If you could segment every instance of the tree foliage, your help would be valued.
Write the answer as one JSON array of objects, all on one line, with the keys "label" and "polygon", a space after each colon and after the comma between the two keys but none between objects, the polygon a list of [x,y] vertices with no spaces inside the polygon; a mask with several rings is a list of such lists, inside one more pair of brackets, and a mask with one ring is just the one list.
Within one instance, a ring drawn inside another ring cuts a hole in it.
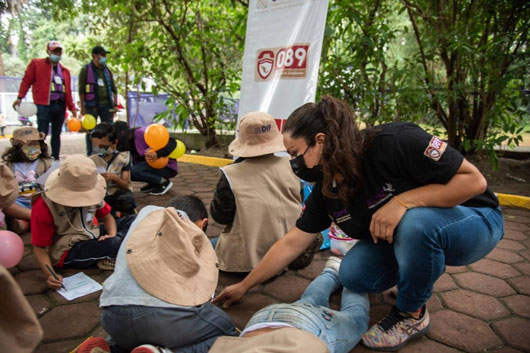
[{"label": "tree foliage", "polygon": [[524,106],[518,91],[525,83],[523,78],[528,76],[529,59],[528,52],[528,32],[530,21],[530,2],[521,0],[488,1],[454,0],[431,1],[427,0],[402,0],[398,3],[390,0],[351,1],[331,0],[322,59],[319,94],[331,93],[349,100],[356,108],[362,120],[368,124],[402,119],[439,126],[437,133],[445,133],[451,145],[466,153],[485,148],[492,152],[494,146],[502,143],[517,144],[528,122],[528,108]]}]

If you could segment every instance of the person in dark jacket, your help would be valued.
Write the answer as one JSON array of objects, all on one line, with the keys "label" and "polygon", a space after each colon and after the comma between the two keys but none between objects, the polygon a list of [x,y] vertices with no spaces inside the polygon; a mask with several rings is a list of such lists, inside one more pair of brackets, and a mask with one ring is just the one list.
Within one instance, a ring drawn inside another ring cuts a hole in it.
[{"label": "person in dark jacket", "polygon": [[[99,119],[103,122],[112,123],[114,113],[118,104],[117,91],[112,74],[106,64],[108,60],[106,56],[109,52],[99,45],[92,48],[92,61],[84,66],[79,73],[79,90],[81,115],[89,114]],[[87,133],[86,138],[87,157],[92,154],[92,145],[90,133]]]}]

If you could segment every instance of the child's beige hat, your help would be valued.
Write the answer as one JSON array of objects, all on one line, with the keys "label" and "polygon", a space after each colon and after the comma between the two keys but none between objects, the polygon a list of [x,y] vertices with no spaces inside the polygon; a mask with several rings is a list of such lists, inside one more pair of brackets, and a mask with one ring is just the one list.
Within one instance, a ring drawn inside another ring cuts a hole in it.
[{"label": "child's beige hat", "polygon": [[273,117],[266,113],[262,112],[251,112],[241,118],[238,129],[238,137],[229,144],[229,153],[238,157],[254,157],[284,151],[285,147],[283,143],[283,138],[280,133]]},{"label": "child's beige hat", "polygon": [[183,219],[174,208],[171,207],[154,211],[140,221],[122,246],[126,246],[126,258],[128,266],[133,277],[143,289],[153,296],[166,302],[183,306],[196,306],[204,304],[210,300],[217,286],[218,276],[217,256],[209,240],[202,230],[188,219]]},{"label": "child's beige hat", "polygon": [[0,164],[0,209],[4,209],[8,207],[15,202],[18,196],[19,190],[19,186],[17,181],[13,173],[9,167],[4,164]]},{"label": "child's beige hat", "polygon": [[27,126],[29,127],[24,127],[15,129],[12,136],[11,141],[12,144],[16,144],[18,142],[26,143],[30,141],[39,140],[44,140],[45,136],[44,132],[39,132],[36,128]]},{"label": "child's beige hat", "polygon": [[72,207],[83,207],[100,204],[104,198],[106,191],[106,183],[104,178],[97,173],[95,163],[87,157],[78,154],[65,157],[59,168],[51,172],[46,181],[44,191],[46,196],[55,203],[65,206]]}]

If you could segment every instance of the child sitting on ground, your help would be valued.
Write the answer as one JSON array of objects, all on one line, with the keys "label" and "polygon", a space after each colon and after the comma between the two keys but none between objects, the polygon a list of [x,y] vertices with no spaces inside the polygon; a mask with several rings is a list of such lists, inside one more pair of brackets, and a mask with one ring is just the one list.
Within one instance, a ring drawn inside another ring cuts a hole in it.
[{"label": "child sitting on ground", "polygon": [[104,177],[107,183],[107,188],[106,195],[104,200],[111,206],[111,212],[114,217],[120,217],[135,214],[136,203],[133,195],[130,179],[131,160],[129,152],[119,152],[117,149],[118,140],[116,131],[111,124],[104,122],[97,125],[91,132],[91,138],[93,147],[92,154],[89,158],[93,160],[99,173]]},{"label": "child sitting on ground", "polygon": [[[129,216],[115,221],[110,212],[110,207],[103,199],[105,195],[105,181],[103,177],[97,174],[94,162],[85,156],[79,155],[66,156],[59,167],[51,173],[46,181],[44,192],[35,196],[31,216],[31,241],[36,259],[42,270],[48,278],[47,283],[49,287],[56,289],[61,287],[62,277],[55,279],[46,267],[52,265],[65,268],[85,268],[97,264],[99,268],[106,270],[112,270],[115,264],[110,260],[115,258],[122,240],[135,216]],[[104,224],[99,227],[95,223],[95,217]]]},{"label": "child sitting on ground", "polygon": [[34,193],[40,190],[36,181],[38,177],[42,175],[50,168],[52,161],[48,153],[48,148],[44,140],[44,133],[40,132],[35,128],[31,127],[22,127],[13,131],[13,136],[11,139],[12,146],[3,153],[2,159],[13,172],[19,185],[19,195],[15,203],[4,210],[4,212],[9,219],[9,227],[18,234],[23,234],[28,228],[31,215],[31,198]]},{"label": "child sitting on ground", "polygon": [[[178,352],[206,353],[218,336],[236,334],[234,324],[225,312],[210,302],[218,281],[217,257],[203,230],[206,226],[208,218],[206,209],[201,200],[192,195],[171,199],[165,208],[154,206],[147,206],[141,210],[129,231],[117,256],[115,272],[105,281],[100,301],[102,312],[102,326],[111,337],[110,343],[113,352],[129,352],[133,353],[162,352],[151,345],[163,346]],[[94,352],[95,347],[101,348],[96,352],[110,352],[107,344],[103,338],[87,339],[80,347],[77,353]]]},{"label": "child sitting on ground", "polygon": [[140,191],[154,195],[162,195],[169,191],[173,185],[170,179],[176,176],[178,172],[178,165],[176,159],[170,158],[166,166],[159,169],[151,167],[147,161],[152,162],[161,157],[168,157],[176,147],[176,140],[170,137],[167,145],[156,151],[151,151],[144,138],[144,134],[147,127],[135,128],[126,130],[122,130],[123,122],[116,122],[112,125],[121,130],[118,135],[119,142],[118,147],[119,151],[130,151],[132,159],[131,177],[133,181],[137,181],[146,182],[147,184],[140,188]]}]

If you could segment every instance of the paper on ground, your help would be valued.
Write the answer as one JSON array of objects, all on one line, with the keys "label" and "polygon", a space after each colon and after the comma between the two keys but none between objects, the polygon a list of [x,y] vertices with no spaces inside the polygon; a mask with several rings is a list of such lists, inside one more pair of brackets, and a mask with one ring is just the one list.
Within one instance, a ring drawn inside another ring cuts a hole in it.
[{"label": "paper on ground", "polygon": [[73,275],[68,277],[63,278],[63,284],[66,289],[66,291],[62,288],[56,291],[61,295],[69,301],[92,293],[101,290],[102,286],[97,282],[82,272]]}]

